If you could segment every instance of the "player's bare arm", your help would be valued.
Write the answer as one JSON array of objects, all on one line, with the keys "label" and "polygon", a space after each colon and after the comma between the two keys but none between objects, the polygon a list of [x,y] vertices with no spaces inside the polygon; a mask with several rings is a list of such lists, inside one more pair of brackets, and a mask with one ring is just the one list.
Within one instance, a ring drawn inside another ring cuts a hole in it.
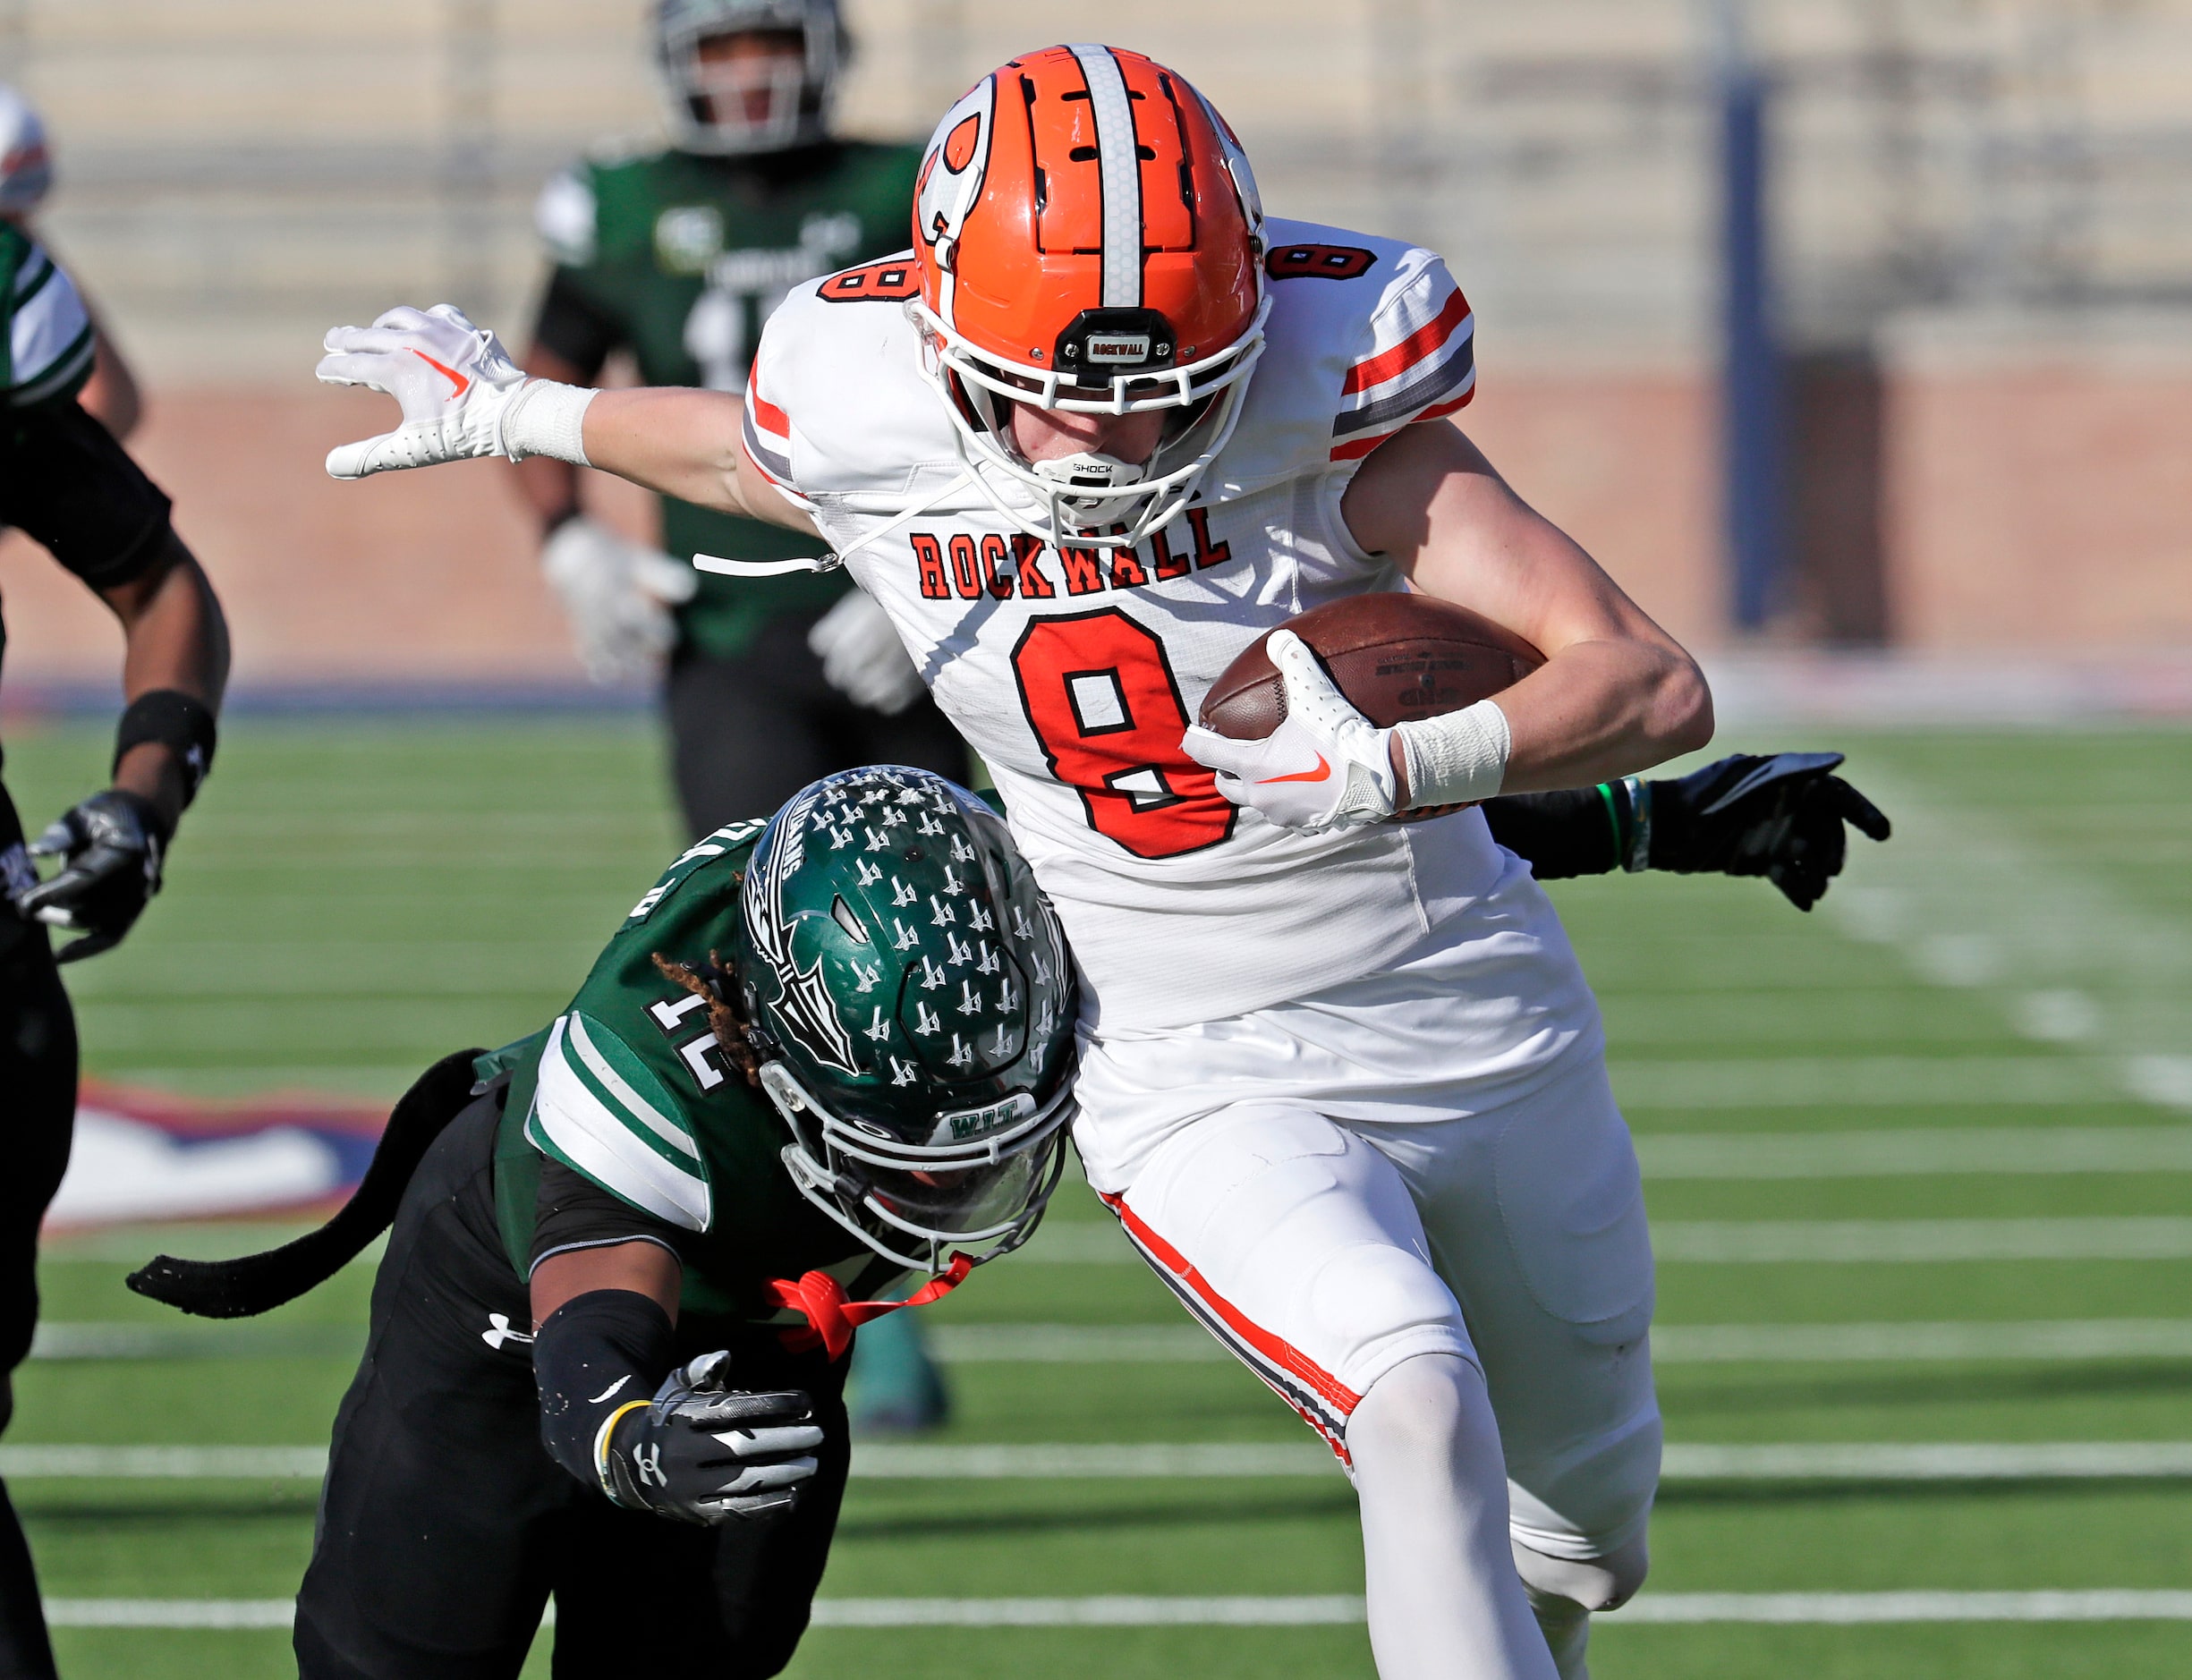
[{"label": "player's bare arm", "polygon": [[599,392],[586,409],[583,439],[589,463],[653,490],[709,508],[812,534],[817,530],[811,517],[776,489],[752,460],[742,441],[743,405],[736,396],[705,390],[658,387]]},{"label": "player's bare arm", "polygon": [[[164,558],[141,578],[98,592],[122,625],[125,641],[123,690],[130,702],[161,690],[186,695],[211,709],[218,709],[230,663],[226,623],[208,580],[180,539],[169,534]],[[115,785],[150,801],[173,828],[196,780],[176,748],[165,741],[147,740],[121,754],[115,771]]]},{"label": "player's bare arm", "polygon": [[[1581,547],[1517,496],[1468,437],[1451,422],[1435,421],[1408,427],[1371,455],[1347,490],[1341,509],[1351,533],[1366,550],[1390,555],[1420,590],[1474,610],[1527,639],[1547,656],[1546,665],[1497,697],[1511,738],[1502,792],[1523,793],[1582,785],[1634,773],[1707,743],[1713,734],[1711,696],[1695,662],[1629,598]],[[1391,747],[1403,803],[1409,802],[1406,766],[1398,739]]]}]

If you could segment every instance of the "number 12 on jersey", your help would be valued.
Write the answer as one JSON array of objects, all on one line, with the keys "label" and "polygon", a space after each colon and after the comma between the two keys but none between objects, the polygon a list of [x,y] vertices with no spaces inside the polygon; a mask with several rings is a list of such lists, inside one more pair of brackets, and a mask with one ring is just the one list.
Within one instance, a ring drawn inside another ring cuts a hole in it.
[{"label": "number 12 on jersey", "polygon": [[1080,615],[1039,618],[1029,625],[1014,651],[1013,665],[1024,714],[1057,779],[1079,792],[1091,827],[1140,858],[1177,856],[1216,844],[1229,836],[1237,810],[1216,791],[1214,773],[1186,757],[1179,745],[1189,719],[1160,638],[1116,607]]}]

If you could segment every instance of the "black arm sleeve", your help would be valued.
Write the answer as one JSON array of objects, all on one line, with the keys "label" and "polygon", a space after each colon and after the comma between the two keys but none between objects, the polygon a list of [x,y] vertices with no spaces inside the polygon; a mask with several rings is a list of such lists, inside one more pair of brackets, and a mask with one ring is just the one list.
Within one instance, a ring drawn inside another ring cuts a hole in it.
[{"label": "black arm sleeve", "polygon": [[48,549],[58,562],[95,590],[132,582],[149,570],[167,548],[170,502],[101,424],[72,401],[49,403],[0,420],[0,523],[16,525]]},{"label": "black arm sleeve", "polygon": [[587,380],[597,376],[610,353],[627,339],[623,324],[586,293],[567,269],[559,266],[554,269],[535,324],[534,343],[573,365]]},{"label": "black arm sleeve", "polygon": [[1619,853],[1615,819],[1602,792],[1596,788],[1503,796],[1487,802],[1483,808],[1494,840],[1531,863],[1537,879],[1552,879],[1609,872],[1618,866]]},{"label": "black arm sleeve", "polygon": [[605,1289],[578,1295],[557,1309],[538,1328],[532,1353],[540,1397],[542,1440],[552,1459],[590,1488],[602,1485],[594,1448],[603,1423],[631,1402],[649,1400],[675,1363],[674,1326],[659,1303],[632,1290]]},{"label": "black arm sleeve", "polygon": [[551,1254],[575,1249],[607,1246],[632,1241],[650,1241],[679,1256],[683,1232],[669,1223],[633,1208],[555,1158],[543,1161],[536,1200],[536,1222],[529,1259],[528,1273]]}]

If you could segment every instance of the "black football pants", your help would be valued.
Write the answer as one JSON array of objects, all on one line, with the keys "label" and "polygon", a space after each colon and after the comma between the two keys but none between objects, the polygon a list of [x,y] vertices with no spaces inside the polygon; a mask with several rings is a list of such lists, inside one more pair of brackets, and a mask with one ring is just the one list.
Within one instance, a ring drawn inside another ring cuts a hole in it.
[{"label": "black football pants", "polygon": [[[0,900],[0,1152],[9,1166],[0,1175],[0,1430],[13,1414],[12,1374],[29,1352],[38,1314],[37,1247],[40,1222],[67,1167],[75,1105],[78,1049],[73,1016],[43,928],[24,923]],[[0,1680],[50,1680],[55,1669],[30,1552],[4,1486],[0,1486]],[[0,791],[0,852],[14,847],[21,838],[13,806]]]},{"label": "black football pants", "polygon": [[971,762],[964,742],[926,694],[905,712],[890,717],[856,705],[828,684],[805,638],[820,613],[802,613],[772,619],[737,658],[718,658],[682,648],[671,660],[665,700],[670,733],[673,777],[689,831],[695,838],[731,821],[770,815],[806,785],[836,772],[869,764],[902,764],[966,782]]},{"label": "black football pants", "polygon": [[302,1680],[506,1680],[518,1674],[550,1594],[556,1603],[553,1673],[561,1680],[689,1672],[718,1680],[761,1680],[786,1666],[804,1629],[835,1527],[850,1459],[842,1392],[846,1362],[785,1353],[772,1332],[684,1318],[678,1328],[679,1358],[731,1345],[743,1383],[806,1390],[827,1435],[820,1470],[792,1515],[773,1523],[701,1528],[619,1508],[556,1464],[542,1447],[530,1343],[507,1335],[531,1329],[527,1293],[501,1247],[494,1221],[491,1158],[500,1098],[489,1095],[461,1113],[429,1151],[405,1193],[375,1285],[367,1352],[338,1413],[310,1563],[299,1597],[293,1639]]}]

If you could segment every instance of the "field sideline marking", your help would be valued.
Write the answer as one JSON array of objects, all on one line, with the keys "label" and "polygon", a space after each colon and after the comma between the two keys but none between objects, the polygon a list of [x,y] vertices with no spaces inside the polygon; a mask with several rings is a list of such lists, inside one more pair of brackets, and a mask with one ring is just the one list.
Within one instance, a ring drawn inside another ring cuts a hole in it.
[{"label": "field sideline marking", "polygon": [[[1674,1444],[1665,1449],[1664,1481],[1935,1481],[2192,1479],[2192,1441],[2017,1442]],[[861,1443],[854,1448],[853,1474],[862,1481],[930,1481],[1303,1478],[1337,1475],[1336,1461],[1322,1445],[1304,1443],[972,1444]],[[317,1447],[11,1445],[0,1446],[0,1474],[11,1479],[214,1480],[319,1480],[325,1471],[327,1450]]]},{"label": "field sideline marking", "polygon": [[[2192,1591],[2094,1590],[2090,1591],[1648,1592],[1613,1615],[1619,1624],[1687,1625],[1726,1623],[1845,1625],[1933,1622],[2013,1623],[2192,1620]],[[1078,1598],[953,1599],[823,1599],[813,1605],[813,1625],[823,1628],[1268,1626],[1353,1625],[1364,1621],[1364,1599],[1352,1595],[1168,1597],[1120,1595]],[[44,1608],[53,1626],[156,1629],[287,1628],[294,1613],[289,1599],[48,1599]]]},{"label": "field sideline marking", "polygon": [[[2095,1217],[1888,1220],[1653,1221],[1652,1249],[1661,1262],[1719,1263],[1915,1263],[1985,1260],[2154,1260],[2192,1258],[2192,1217]],[[1065,1222],[1043,1227],[1017,1257],[1021,1263],[1140,1265],[1137,1252],[1109,1223]]]}]

